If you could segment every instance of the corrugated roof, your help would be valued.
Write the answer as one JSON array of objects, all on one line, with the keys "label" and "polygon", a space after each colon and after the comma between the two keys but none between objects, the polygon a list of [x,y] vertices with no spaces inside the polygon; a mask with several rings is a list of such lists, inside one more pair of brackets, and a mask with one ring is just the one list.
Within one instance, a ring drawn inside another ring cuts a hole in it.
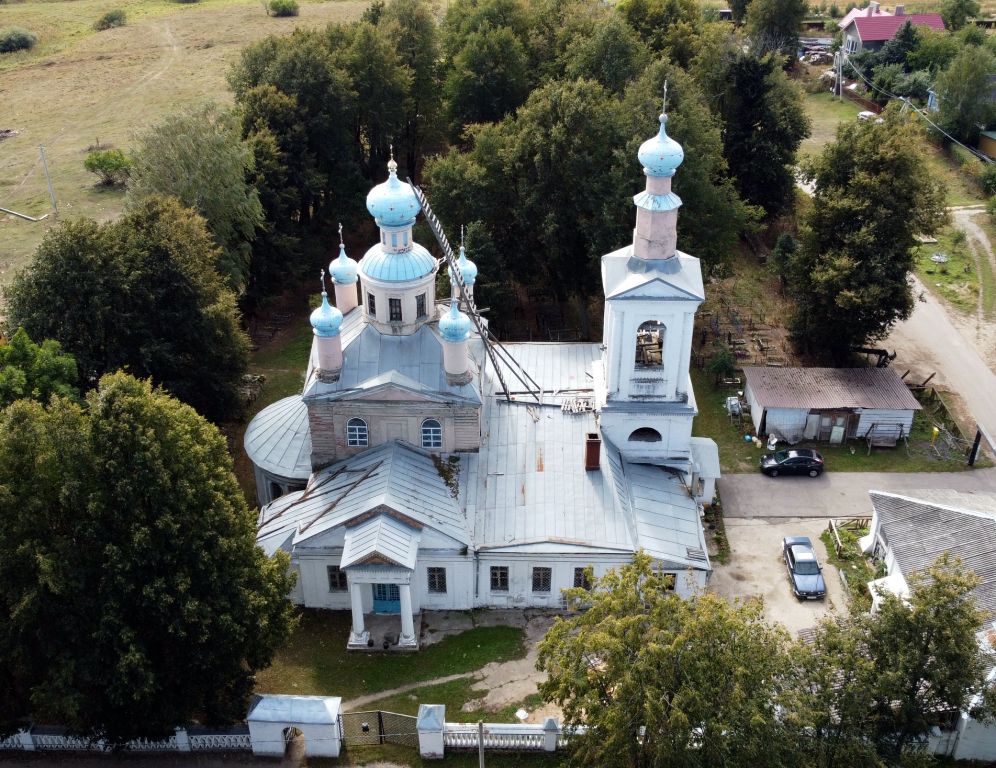
[{"label": "corrugated roof", "polygon": [[877,42],[892,39],[902,26],[909,20],[914,27],[928,27],[935,30],[944,31],[943,19],[939,13],[925,13],[899,16],[886,16],[856,17],[853,21],[862,42]]},{"label": "corrugated roof", "polygon": [[747,386],[760,406],[768,408],[796,408],[813,409],[858,408],[905,410],[921,410],[920,404],[895,371],[888,368],[805,368],[783,367],[745,367],[744,372]]},{"label": "corrugated roof", "polygon": [[[942,553],[949,552],[960,557],[967,568],[979,575],[981,582],[974,592],[980,608],[992,614],[996,614],[996,508],[996,494],[961,494],[954,491],[935,491],[929,493],[934,499],[917,498],[921,492],[914,491],[907,495],[870,491],[871,502],[878,516],[880,529],[904,575],[927,569]],[[947,503],[940,502],[946,495]]]},{"label": "corrugated roof", "polygon": [[405,568],[414,569],[417,557],[418,545],[420,537],[415,529],[386,515],[379,515],[348,530],[345,535],[340,567],[346,568],[352,565],[373,564],[394,564]]},{"label": "corrugated roof", "polygon": [[383,505],[403,514],[419,524],[433,528],[463,544],[471,544],[470,534],[463,514],[428,453],[404,443],[390,442],[339,462],[314,475],[304,491],[284,495],[261,510],[257,540],[268,553],[306,541]]},{"label": "corrugated roof", "polygon": [[257,697],[246,718],[247,721],[258,722],[280,722],[304,724],[337,724],[341,706],[341,697],[264,694]]},{"label": "corrugated roof", "polygon": [[247,427],[244,439],[246,453],[255,465],[271,473],[288,479],[307,480],[312,471],[311,460],[312,447],[307,409],[300,395],[294,395],[280,400],[266,407],[255,416]]}]

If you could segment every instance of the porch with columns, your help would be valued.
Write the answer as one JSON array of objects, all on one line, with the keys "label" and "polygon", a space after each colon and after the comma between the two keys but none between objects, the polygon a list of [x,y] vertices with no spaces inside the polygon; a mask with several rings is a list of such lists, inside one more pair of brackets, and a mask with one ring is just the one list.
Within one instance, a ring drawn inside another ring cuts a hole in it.
[{"label": "porch with columns", "polygon": [[[384,650],[405,651],[418,651],[420,615],[414,614],[411,592],[411,570],[404,568],[359,568],[346,568],[350,599],[352,623],[347,649],[378,651]],[[377,611],[378,603],[384,602],[376,600],[375,589],[396,586],[398,593],[398,610]],[[364,612],[364,607],[369,602],[375,609],[368,614]],[[392,638],[395,642],[388,642],[387,638]]]}]

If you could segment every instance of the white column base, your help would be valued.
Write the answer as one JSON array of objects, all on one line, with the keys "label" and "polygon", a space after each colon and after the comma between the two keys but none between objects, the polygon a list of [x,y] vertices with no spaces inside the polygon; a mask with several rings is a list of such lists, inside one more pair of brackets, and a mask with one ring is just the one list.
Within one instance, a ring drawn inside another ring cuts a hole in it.
[{"label": "white column base", "polygon": [[350,632],[347,648],[354,649],[367,649],[368,647],[370,635],[369,631],[364,631],[360,633]]},{"label": "white column base", "polygon": [[400,635],[397,646],[400,648],[417,648],[418,644],[417,639],[413,632],[410,636]]}]

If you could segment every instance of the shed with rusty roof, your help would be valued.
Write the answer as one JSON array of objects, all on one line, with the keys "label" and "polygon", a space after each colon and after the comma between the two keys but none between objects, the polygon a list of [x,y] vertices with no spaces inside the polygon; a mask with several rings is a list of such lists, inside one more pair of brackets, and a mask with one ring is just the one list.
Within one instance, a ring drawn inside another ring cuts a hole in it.
[{"label": "shed with rusty roof", "polygon": [[745,367],[745,397],[758,435],[774,435],[791,443],[806,439],[840,443],[847,439],[870,439],[877,445],[894,445],[896,441],[909,435],[915,411],[920,410],[921,405],[900,377],[890,368],[841,368]]}]

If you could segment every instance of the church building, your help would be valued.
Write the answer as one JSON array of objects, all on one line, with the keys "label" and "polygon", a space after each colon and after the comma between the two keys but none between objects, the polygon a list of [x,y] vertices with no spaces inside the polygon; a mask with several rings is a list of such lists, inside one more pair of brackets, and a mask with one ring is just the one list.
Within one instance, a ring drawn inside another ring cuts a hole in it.
[{"label": "church building", "polygon": [[[635,196],[636,220],[633,242],[601,259],[605,306],[603,343],[509,343],[490,355],[472,299],[477,270],[461,245],[450,296],[436,298],[436,272],[447,267],[413,239],[412,227],[422,207],[414,189],[400,180],[392,158],[387,180],[370,191],[366,206],[380,228],[380,238],[357,263],[347,256],[344,245],[329,267],[336,305],[323,290],[321,306],[310,316],[315,335],[302,393],[272,404],[251,420],[244,445],[254,466],[259,500],[258,543],[269,553],[285,550],[299,579],[290,598],[303,606],[352,610],[351,648],[371,644],[365,617],[371,613],[398,613],[398,647],[418,647],[416,617],[422,610],[561,606],[561,589],[587,585],[589,576],[628,562],[639,549],[650,555],[682,596],[705,586],[711,570],[701,521],[702,506],[712,500],[720,466],[715,442],[690,434],[697,405],[689,376],[694,317],[705,296],[699,260],[677,250],[676,223],[681,200],[671,190],[672,177],[683,159],[683,148],[666,134],[666,115],[660,115],[660,131],[639,148],[647,188]],[[519,387],[516,370],[525,371],[535,387]]]}]

